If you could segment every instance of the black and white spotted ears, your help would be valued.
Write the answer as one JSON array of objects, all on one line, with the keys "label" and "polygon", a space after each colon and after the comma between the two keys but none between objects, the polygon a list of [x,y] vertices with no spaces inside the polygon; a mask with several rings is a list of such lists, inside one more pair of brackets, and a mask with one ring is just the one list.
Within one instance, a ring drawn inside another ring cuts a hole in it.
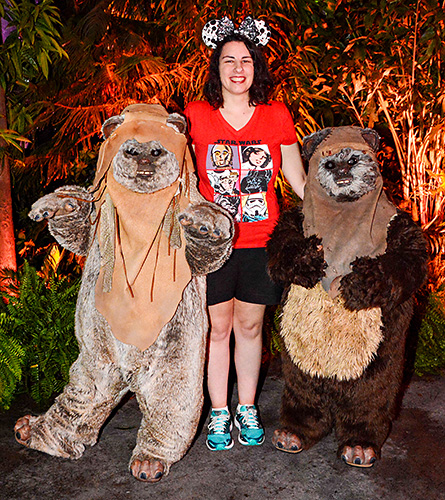
[{"label": "black and white spotted ears", "polygon": [[249,16],[248,15],[241,23],[238,29],[236,29],[233,23],[229,18],[225,17],[220,20],[217,19],[207,22],[204,27],[202,33],[202,39],[206,46],[213,49],[217,48],[217,44],[233,33],[238,33],[246,37],[258,46],[265,46],[269,42],[271,34],[270,30],[263,20],[256,20]]}]

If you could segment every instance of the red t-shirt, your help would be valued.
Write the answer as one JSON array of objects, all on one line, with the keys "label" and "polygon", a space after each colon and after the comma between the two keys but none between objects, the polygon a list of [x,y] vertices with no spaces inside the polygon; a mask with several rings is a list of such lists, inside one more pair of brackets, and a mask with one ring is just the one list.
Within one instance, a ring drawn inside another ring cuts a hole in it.
[{"label": "red t-shirt", "polygon": [[234,218],[236,230],[233,247],[238,248],[253,248],[264,247],[278,219],[279,209],[274,185],[281,163],[281,145],[290,145],[297,142],[293,121],[289,112],[283,102],[272,102],[267,105],[258,105],[248,123],[241,129],[237,131],[225,120],[219,110],[212,107],[205,101],[190,102],[185,111],[189,124],[189,131],[195,151],[199,181],[199,190],[206,199],[214,202],[228,210]]}]

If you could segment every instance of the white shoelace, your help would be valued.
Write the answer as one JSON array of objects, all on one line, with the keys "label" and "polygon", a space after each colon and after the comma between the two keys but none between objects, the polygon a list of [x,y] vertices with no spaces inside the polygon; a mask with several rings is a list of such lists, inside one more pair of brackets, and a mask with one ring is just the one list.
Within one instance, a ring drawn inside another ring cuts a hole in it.
[{"label": "white shoelace", "polygon": [[211,417],[211,419],[208,426],[209,431],[211,431],[215,433],[219,433],[223,434],[227,432],[228,431],[227,427],[229,426],[230,422],[230,416],[225,414],[218,414],[216,415]]},{"label": "white shoelace", "polygon": [[255,408],[248,408],[244,411],[239,411],[239,413],[242,417],[242,423],[245,425],[249,428],[253,428],[258,429],[259,427],[259,423],[257,415],[257,412]]}]

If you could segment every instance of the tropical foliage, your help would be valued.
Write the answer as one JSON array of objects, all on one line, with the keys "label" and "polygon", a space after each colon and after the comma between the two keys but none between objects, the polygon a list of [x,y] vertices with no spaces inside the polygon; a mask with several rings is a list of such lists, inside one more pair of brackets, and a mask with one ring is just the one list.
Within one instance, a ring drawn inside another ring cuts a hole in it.
[{"label": "tropical foliage", "polygon": [[[228,16],[238,20],[248,14],[267,21],[272,29],[272,38],[267,49],[267,56],[277,84],[276,97],[286,102],[293,113],[299,138],[321,127],[349,123],[376,128],[384,139],[382,157],[389,190],[397,204],[410,211],[428,233],[435,256],[443,252],[444,224],[443,218],[445,133],[443,72],[445,19],[444,8],[438,0],[371,0],[365,4],[358,0],[311,0],[307,2],[274,0],[254,2],[242,0],[216,2],[207,0],[177,2],[170,0],[149,3],[136,0],[68,1],[58,3],[63,24],[61,47],[69,55],[48,68],[49,79],[37,75],[32,85],[11,97],[10,106],[17,132],[33,141],[33,145],[15,165],[41,172],[39,186],[71,177],[73,171],[86,170],[94,161],[101,125],[106,118],[121,111],[129,103],[139,101],[160,102],[172,110],[181,111],[188,100],[200,98],[210,51],[201,43],[200,34],[203,24],[210,18]],[[92,152],[92,158],[85,159],[85,151]],[[20,112],[15,111],[20,101]]]},{"label": "tropical foliage", "polygon": [[427,299],[427,304],[423,319],[420,326],[417,343],[417,348],[414,367],[417,374],[422,375],[439,375],[445,366],[445,286],[442,285],[437,291],[430,293]]},{"label": "tropical foliage", "polygon": [[78,356],[78,348],[74,333],[74,313],[79,284],[79,279],[71,279],[58,276],[53,267],[48,265],[46,276],[38,272],[25,261],[19,273],[13,276],[7,275],[9,286],[2,289],[0,300],[0,408],[7,409],[15,396],[21,392],[29,393],[38,404],[45,404],[54,395],[61,391],[69,379],[69,368]]},{"label": "tropical foliage", "polygon": [[8,268],[16,269],[12,202],[10,182],[10,151],[17,154],[22,153],[22,145],[29,143],[28,139],[23,137],[18,133],[32,125],[32,119],[27,111],[30,101],[23,100],[23,92],[32,87],[33,81],[40,76],[48,79],[49,65],[60,57],[67,55],[56,39],[58,35],[57,29],[60,24],[58,12],[52,0],[44,0],[37,2],[30,0],[0,0],[1,31],[0,58],[0,213],[2,220],[0,228],[0,268]]},{"label": "tropical foliage", "polygon": [[[19,28],[10,40],[13,52],[0,51],[2,74],[13,86],[6,96],[10,131],[4,136],[12,146],[6,149],[13,164],[13,194],[17,250],[20,258],[29,259],[39,270],[47,253],[55,250],[44,226],[29,223],[26,216],[30,206],[38,197],[62,184],[75,183],[87,185],[91,182],[100,139],[100,128],[103,121],[133,102],[160,102],[172,111],[182,111],[188,101],[200,98],[210,53],[201,41],[200,34],[205,21],[226,16],[238,21],[248,14],[267,21],[272,31],[272,38],[265,52],[277,84],[275,97],[286,102],[292,112],[299,138],[319,128],[347,124],[374,127],[382,137],[381,160],[388,193],[395,203],[411,213],[428,235],[433,258],[429,283],[430,301],[421,330],[416,368],[421,374],[434,364],[425,357],[434,351],[438,367],[445,365],[443,337],[444,296],[439,287],[444,280],[445,116],[444,64],[445,60],[445,10],[440,0],[305,0],[220,0],[160,0],[156,2],[137,0],[82,0],[0,1],[0,13]],[[0,376],[30,381],[25,346],[3,333],[12,329],[10,317],[2,316],[0,323],[2,348],[0,362],[4,363],[6,352],[14,356]],[[79,270],[79,261],[63,258],[59,269],[66,273]],[[42,29],[34,17],[45,10],[52,22]],[[61,286],[62,300],[71,283],[54,277],[54,287]],[[51,293],[48,281],[35,282],[44,288],[43,297]],[[21,152],[14,145],[23,145],[21,137],[31,141]],[[43,54],[38,57],[29,51],[37,45]],[[16,54],[10,61],[4,58],[9,54]],[[44,43],[51,40],[51,51]]]},{"label": "tropical foliage", "polygon": [[[373,0],[365,4],[354,0],[337,2],[335,10],[328,11],[329,38],[324,35],[327,49],[319,82],[328,88],[339,115],[346,116],[355,124],[377,128],[385,140],[386,146],[394,150],[397,162],[390,165],[399,183],[392,193],[396,202],[411,213],[414,219],[419,222],[430,238],[432,253],[439,258],[444,252],[444,236],[445,230],[443,212],[445,197],[445,104],[445,95],[443,61],[445,54],[444,36],[445,24],[445,10],[440,2],[425,0],[416,0],[384,2],[379,0]],[[438,274],[443,274],[443,269],[437,269]],[[319,29],[316,36],[323,36]],[[340,9],[344,15],[338,16]]]}]

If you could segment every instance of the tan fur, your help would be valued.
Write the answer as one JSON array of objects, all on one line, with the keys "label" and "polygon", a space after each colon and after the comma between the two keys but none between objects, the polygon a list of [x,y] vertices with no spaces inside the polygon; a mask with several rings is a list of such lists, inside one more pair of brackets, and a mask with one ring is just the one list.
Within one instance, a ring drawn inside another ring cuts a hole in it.
[{"label": "tan fur", "polygon": [[357,311],[349,311],[344,308],[341,297],[331,299],[323,289],[320,283],[312,289],[308,289],[295,285],[291,286],[283,311],[281,326],[281,333],[288,351],[295,364],[302,370],[312,376],[335,378],[339,380],[348,380],[358,378],[373,359],[382,340],[381,319],[381,312],[380,308]]},{"label": "tan fur", "polygon": [[[111,135],[100,152],[98,183],[99,212],[92,218],[92,195],[82,196],[87,191],[77,186],[68,186],[42,198],[34,204],[30,217],[37,221],[46,219],[57,241],[71,250],[88,250],[77,303],[75,328],[81,354],[70,369],[70,381],[46,413],[38,417],[23,417],[16,425],[17,440],[26,446],[56,456],[74,459],[80,458],[86,446],[94,444],[105,421],[126,392],[132,391],[136,396],[143,415],[130,465],[137,461],[160,461],[166,475],[172,464],[181,459],[191,444],[199,422],[203,399],[202,387],[208,326],[206,306],[206,273],[216,271],[230,255],[233,235],[233,222],[229,214],[212,203],[204,202],[198,192],[185,137],[179,132],[180,118],[148,105],[137,105],[124,111],[132,127],[139,126],[140,143],[132,143],[135,150],[150,149],[153,140],[146,136],[150,128],[157,142],[165,139],[165,144],[157,145],[149,166],[159,174],[159,178],[137,178],[137,170],[131,175],[135,157],[139,158],[137,167],[147,168],[146,156],[135,154],[120,155],[122,163],[113,161],[120,147],[118,127],[128,125],[123,116],[111,117],[103,126]],[[157,320],[156,335],[148,342],[123,342],[110,318],[118,311],[117,320],[134,332],[139,321],[151,329]],[[156,241],[157,234],[163,245],[156,246],[156,282],[154,287],[152,276],[138,271],[149,263],[147,242]],[[151,308],[132,304],[126,286],[130,283],[137,298],[170,290]],[[109,315],[99,310],[96,289],[103,295],[112,295],[118,283],[121,287]],[[178,175],[184,160],[183,176],[168,187],[172,179],[163,180],[161,166]],[[124,253],[127,276],[116,275]],[[115,171],[120,172],[125,182],[116,186]],[[171,151],[165,147],[172,134],[181,147],[173,140]],[[147,113],[153,117],[145,127],[142,116]],[[167,310],[161,322],[157,321],[160,308]],[[162,264],[174,263],[163,273]],[[181,266],[177,257],[181,250],[183,257]],[[139,192],[144,185],[148,185],[146,194]],[[101,184],[105,179],[109,197]],[[160,191],[167,197],[160,203]],[[186,270],[179,279],[180,267]],[[167,211],[166,225],[161,224]],[[100,220],[99,229],[92,222]],[[134,203],[135,198],[144,202]]]}]

